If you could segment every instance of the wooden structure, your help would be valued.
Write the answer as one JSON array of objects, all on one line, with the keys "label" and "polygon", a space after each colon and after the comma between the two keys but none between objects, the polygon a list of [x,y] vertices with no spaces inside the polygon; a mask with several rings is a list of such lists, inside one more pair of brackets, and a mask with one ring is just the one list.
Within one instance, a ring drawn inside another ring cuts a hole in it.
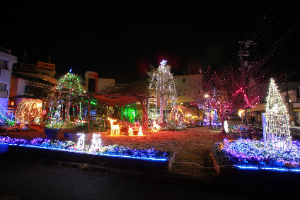
[{"label": "wooden structure", "polygon": [[[88,112],[89,114],[90,112],[90,107],[91,97],[93,97],[101,104],[106,104],[107,106],[111,106],[113,107],[118,106],[122,107],[123,106],[140,102],[142,109],[143,113],[142,124],[145,128],[148,128],[148,99],[154,97],[152,97],[140,95],[133,96],[135,95],[123,95],[115,94],[95,93],[85,93],[84,96],[88,96],[89,107]],[[88,116],[88,127],[90,127],[90,116]]]}]

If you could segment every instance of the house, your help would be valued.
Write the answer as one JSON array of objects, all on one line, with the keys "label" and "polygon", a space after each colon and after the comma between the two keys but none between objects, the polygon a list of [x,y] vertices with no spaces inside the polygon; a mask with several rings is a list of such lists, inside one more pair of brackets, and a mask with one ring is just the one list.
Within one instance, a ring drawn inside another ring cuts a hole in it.
[{"label": "house", "polygon": [[11,54],[10,50],[5,49],[0,47],[0,109],[0,115],[4,117],[8,114],[7,111],[9,112],[8,109],[9,99],[11,83],[11,77],[13,64],[17,63],[17,57],[12,55]]},{"label": "house", "polygon": [[[300,123],[300,81],[295,81],[297,82],[293,82],[283,83],[277,84],[278,88],[279,91],[283,101],[287,108],[288,113],[291,117],[292,119],[291,121],[292,125],[299,125]],[[265,89],[265,94],[263,100],[256,106],[249,110],[254,117],[256,122],[262,122],[262,115],[265,111],[265,106],[266,100],[265,100],[268,94],[268,89]]]},{"label": "house", "polygon": [[202,74],[193,74],[189,75],[173,75],[176,86],[178,96],[178,100],[177,103],[181,104],[186,107],[192,110],[192,116],[202,119],[203,115],[203,109],[200,113],[197,102],[195,102],[195,97],[201,100],[200,96],[204,97],[205,94],[202,94],[203,88],[202,82],[203,76]]},{"label": "house", "polygon": [[200,94],[202,89],[202,79],[203,75],[201,74],[194,74],[192,75],[178,75],[174,76],[173,75],[176,86],[178,97],[178,103],[194,102],[194,101],[193,97],[199,95],[203,95],[205,94]]},{"label": "house", "polygon": [[85,76],[85,82],[84,91],[89,92],[93,92],[98,93],[109,87],[114,87],[115,85],[115,79],[102,78],[98,78],[98,73],[96,72],[90,71],[86,71]]},{"label": "house", "polygon": [[13,111],[16,117],[16,121],[24,123],[31,123],[38,124],[41,119],[42,115],[42,111],[43,99],[47,97],[47,90],[51,89],[52,87],[58,81],[54,78],[55,72],[55,64],[38,62],[37,65],[30,64],[26,63],[21,63],[19,68],[15,66],[12,71],[10,92],[9,99],[9,109]]}]

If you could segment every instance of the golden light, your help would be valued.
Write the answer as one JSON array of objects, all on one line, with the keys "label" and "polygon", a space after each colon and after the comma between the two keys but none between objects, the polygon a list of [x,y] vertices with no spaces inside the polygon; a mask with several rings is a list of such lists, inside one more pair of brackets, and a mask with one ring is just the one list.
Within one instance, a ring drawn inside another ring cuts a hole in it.
[{"label": "golden light", "polygon": [[129,125],[128,134],[129,136],[133,136],[133,130]]},{"label": "golden light", "polygon": [[17,108],[16,111],[16,121],[20,123],[27,124],[39,124],[42,118],[42,100],[35,99],[33,100],[24,100],[19,103]]},{"label": "golden light", "polygon": [[205,94],[204,97],[207,98],[210,96],[207,94]]},{"label": "golden light", "polygon": [[245,111],[246,110],[239,110],[238,113],[239,116],[242,117],[244,115]]},{"label": "golden light", "polygon": [[114,119],[108,117],[107,119],[110,121],[111,127],[111,134],[109,135],[113,136],[114,135],[119,136],[120,134],[120,128],[118,124],[116,125],[112,124],[118,120]]},{"label": "golden light", "polygon": [[160,127],[158,124],[157,125],[155,120],[153,121],[152,130],[155,132],[159,131]]}]

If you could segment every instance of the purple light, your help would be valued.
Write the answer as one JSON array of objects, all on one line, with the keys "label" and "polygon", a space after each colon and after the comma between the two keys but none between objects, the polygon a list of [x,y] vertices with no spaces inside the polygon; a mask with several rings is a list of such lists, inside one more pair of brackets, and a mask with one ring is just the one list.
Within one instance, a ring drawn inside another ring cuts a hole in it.
[{"label": "purple light", "polygon": [[294,141],[289,149],[283,150],[274,149],[270,148],[264,148],[264,143],[262,139],[261,141],[246,139],[241,139],[234,141],[229,141],[225,138],[223,143],[218,145],[220,151],[224,153],[231,163],[238,168],[243,169],[261,169],[266,170],[287,171],[300,172],[300,144],[298,141]]}]

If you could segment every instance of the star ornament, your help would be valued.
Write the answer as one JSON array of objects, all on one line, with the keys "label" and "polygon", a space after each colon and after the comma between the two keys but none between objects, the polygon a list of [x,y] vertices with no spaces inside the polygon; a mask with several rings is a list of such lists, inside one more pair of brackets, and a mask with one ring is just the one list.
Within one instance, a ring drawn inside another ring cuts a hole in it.
[{"label": "star ornament", "polygon": [[160,65],[164,67],[165,66],[166,66],[167,61],[166,60],[162,60],[160,63]]}]

